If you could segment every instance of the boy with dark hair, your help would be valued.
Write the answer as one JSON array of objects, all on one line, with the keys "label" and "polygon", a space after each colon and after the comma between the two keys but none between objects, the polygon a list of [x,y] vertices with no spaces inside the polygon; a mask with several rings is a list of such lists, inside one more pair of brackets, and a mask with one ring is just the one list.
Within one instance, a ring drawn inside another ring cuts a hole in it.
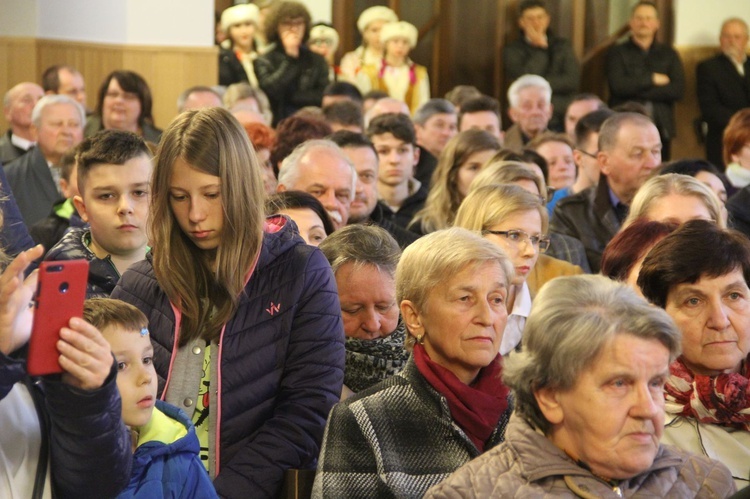
[{"label": "boy with dark hair", "polygon": [[489,96],[483,95],[466,101],[460,109],[458,116],[458,129],[460,132],[471,129],[477,129],[484,130],[499,139],[502,144],[503,135],[501,126],[500,109],[499,101]]},{"label": "boy with dark hair", "polygon": [[132,264],[145,258],[147,247],[146,228],[149,204],[149,185],[152,168],[151,154],[144,140],[134,133],[114,130],[104,130],[82,141],[76,157],[78,188],[81,194],[74,197],[73,201],[82,219],[89,224],[89,228],[73,228],[47,253],[46,260],[66,260],[84,258],[90,262],[87,292],[87,297],[108,296],[114,288],[121,274]]},{"label": "boy with dark hair", "polygon": [[385,217],[391,220],[402,227],[407,228],[412,218],[423,207],[428,192],[414,176],[415,167],[419,161],[419,150],[416,145],[416,135],[414,126],[408,116],[395,113],[387,113],[374,118],[368,128],[367,134],[374,146],[379,158],[378,184],[377,188],[380,200],[384,207]]},{"label": "boy with dark hair", "polygon": [[108,298],[95,298],[85,301],[83,318],[99,329],[109,344],[117,364],[117,385],[122,401],[122,419],[131,431],[133,454],[133,465],[129,485],[120,493],[119,498],[142,497],[193,497],[208,498],[217,496],[206,470],[199,457],[199,442],[193,425],[188,416],[178,408],[157,399],[157,377],[153,362],[153,350],[147,327],[147,317],[135,307],[122,301]]}]

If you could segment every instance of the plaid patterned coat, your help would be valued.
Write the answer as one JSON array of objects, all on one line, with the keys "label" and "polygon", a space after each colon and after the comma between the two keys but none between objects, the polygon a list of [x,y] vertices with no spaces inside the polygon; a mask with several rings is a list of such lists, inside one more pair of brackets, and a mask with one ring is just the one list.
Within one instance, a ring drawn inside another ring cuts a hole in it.
[{"label": "plaid patterned coat", "polygon": [[[402,372],[335,406],[329,416],[312,494],[313,498],[404,497],[422,497],[429,488],[446,478],[458,468],[480,454],[479,450],[452,419],[447,402],[424,378],[411,357]],[[486,445],[486,451],[503,441],[504,432],[513,407],[510,403]]]}]

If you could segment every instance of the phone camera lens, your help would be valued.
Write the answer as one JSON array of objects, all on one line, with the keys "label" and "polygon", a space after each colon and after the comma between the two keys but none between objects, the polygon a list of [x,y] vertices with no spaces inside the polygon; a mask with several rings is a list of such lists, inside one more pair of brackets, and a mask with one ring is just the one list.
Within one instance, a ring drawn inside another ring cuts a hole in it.
[{"label": "phone camera lens", "polygon": [[64,282],[60,284],[59,289],[60,293],[64,293],[63,294],[67,292],[69,288],[69,286],[68,282]]}]

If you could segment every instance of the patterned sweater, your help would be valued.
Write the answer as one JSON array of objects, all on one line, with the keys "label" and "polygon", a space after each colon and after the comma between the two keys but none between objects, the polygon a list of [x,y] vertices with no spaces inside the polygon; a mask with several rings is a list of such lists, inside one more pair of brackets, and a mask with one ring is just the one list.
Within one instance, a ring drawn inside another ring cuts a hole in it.
[{"label": "patterned sweater", "polygon": [[[481,453],[453,420],[446,400],[425,380],[411,357],[402,372],[335,406],[329,416],[312,494],[313,498],[334,497],[422,497],[429,488],[446,478],[458,468]],[[512,411],[511,403],[485,446],[488,450],[503,441],[505,428]]]}]

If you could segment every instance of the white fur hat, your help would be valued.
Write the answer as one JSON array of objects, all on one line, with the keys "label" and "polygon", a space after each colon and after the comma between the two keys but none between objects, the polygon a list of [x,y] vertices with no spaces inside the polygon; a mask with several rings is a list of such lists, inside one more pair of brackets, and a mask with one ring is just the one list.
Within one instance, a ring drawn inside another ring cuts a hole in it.
[{"label": "white fur hat", "polygon": [[387,22],[394,22],[398,21],[398,17],[394,11],[387,7],[381,6],[373,6],[363,11],[360,15],[357,21],[357,26],[360,32],[363,33],[367,26],[367,25],[376,20],[383,20]]},{"label": "white fur hat", "polygon": [[225,9],[222,13],[220,22],[222,31],[228,34],[229,28],[233,25],[248,21],[257,25],[259,18],[259,10],[257,6],[253,4],[239,4]]},{"label": "white fur hat", "polygon": [[319,24],[312,27],[310,31],[309,38],[310,42],[314,40],[320,39],[329,40],[331,43],[331,52],[336,52],[339,44],[339,36],[337,32],[334,28],[327,26],[323,24]]},{"label": "white fur hat", "polygon": [[406,38],[409,42],[412,49],[416,46],[418,37],[418,30],[414,25],[405,21],[386,23],[381,30],[380,35],[380,41],[384,44],[391,38],[399,37]]}]

